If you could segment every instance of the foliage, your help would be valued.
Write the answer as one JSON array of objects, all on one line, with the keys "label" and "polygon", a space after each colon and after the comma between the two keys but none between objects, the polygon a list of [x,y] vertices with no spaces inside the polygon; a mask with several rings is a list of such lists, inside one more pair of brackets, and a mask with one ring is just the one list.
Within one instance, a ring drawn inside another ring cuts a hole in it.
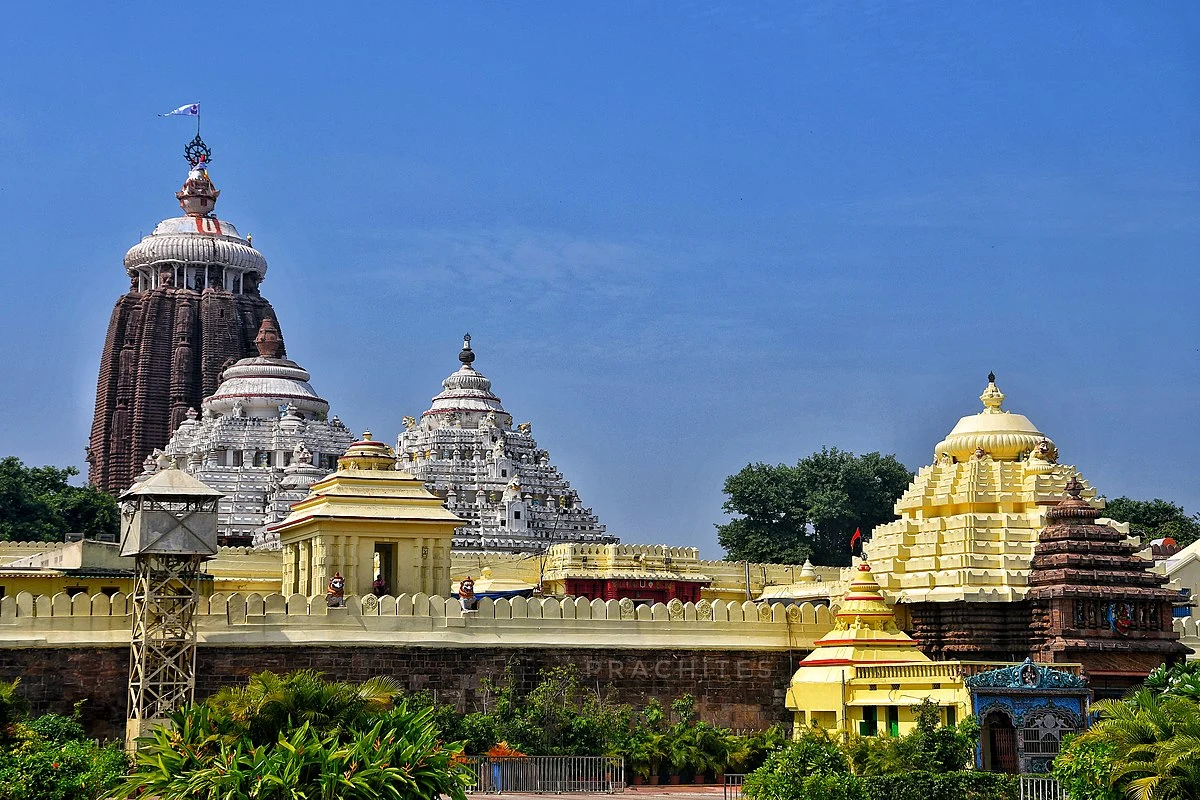
[{"label": "foliage", "polygon": [[856,528],[868,532],[877,525],[894,519],[893,506],[912,479],[912,473],[892,455],[870,453],[859,456],[833,448],[824,448],[792,465],[751,464],[725,480],[723,510],[737,516],[728,523],[717,525],[719,541],[731,560],[749,560],[776,563],[799,563],[807,558],[824,565],[846,565],[850,563],[849,540]]},{"label": "foliage", "polygon": [[79,474],[75,467],[60,469],[52,466],[26,467],[19,458],[11,456],[0,459],[0,541],[61,541],[67,532],[81,532],[91,539],[101,534],[117,535],[119,528],[119,512],[114,498],[94,487],[70,485],[69,479]]},{"label": "foliage", "polygon": [[788,741],[788,736],[780,726],[772,726],[765,730],[754,732],[748,735],[733,737],[726,767],[727,772],[746,774],[760,767],[771,753],[783,747]]},{"label": "foliage", "polygon": [[[969,770],[954,771],[942,773],[916,770],[897,774],[863,777],[858,778],[864,791],[861,797],[865,800],[1017,800],[1017,779],[1010,775]],[[817,800],[820,796],[810,794],[805,796]]]},{"label": "foliage", "polygon": [[902,737],[878,736],[851,736],[845,747],[857,775],[882,775],[912,771],[926,771],[936,773],[948,773],[964,769],[972,762],[979,737],[978,722],[971,716],[954,726],[940,726],[940,710],[938,704],[926,700],[912,708],[918,718],[914,729]]},{"label": "foliage", "polygon": [[528,755],[594,755],[612,753],[616,743],[623,739],[630,724],[630,709],[612,703],[598,690],[593,692],[583,687],[574,665],[551,668],[543,671],[535,688],[523,696],[519,694],[510,666],[500,683],[486,682],[484,688],[493,694],[488,715],[490,724],[476,717],[472,724],[494,737],[490,744],[503,740]]},{"label": "foliage", "polygon": [[29,706],[27,699],[17,691],[20,683],[19,678],[11,682],[0,681],[0,737],[7,739],[15,735],[14,723],[26,716]]},{"label": "foliage", "polygon": [[1053,764],[1051,776],[1057,779],[1070,800],[1122,800],[1122,793],[1109,785],[1113,768],[1114,748],[1110,743],[1094,739],[1082,739],[1077,736],[1065,736],[1060,751]]},{"label": "foliage", "polygon": [[125,754],[116,746],[102,747],[87,738],[78,719],[78,706],[74,717],[50,714],[22,721],[27,706],[16,692],[18,682],[0,683],[0,706],[6,716],[4,743],[0,750],[0,800],[91,800],[105,796],[120,780],[129,765]]},{"label": "foliage", "polygon": [[164,800],[237,797],[318,799],[386,798],[412,800],[447,795],[454,800],[462,800],[469,777],[454,760],[461,747],[441,742],[432,708],[410,709],[406,701],[395,702],[395,688],[389,680],[375,679],[360,685],[322,681],[316,673],[302,672],[284,676],[263,673],[253,676],[246,686],[222,691],[206,703],[190,705],[172,715],[170,728],[157,728],[139,751],[134,771],[120,788],[119,797],[157,796]]},{"label": "foliage", "polygon": [[[1073,758],[1085,751],[1096,763],[1077,767],[1093,769],[1102,774],[1109,750],[1098,747],[1103,744],[1112,750],[1108,778],[1110,788],[1135,800],[1198,800],[1200,796],[1200,704],[1190,698],[1169,693],[1156,694],[1144,687],[1123,701],[1103,700],[1092,705],[1092,710],[1100,714],[1100,719],[1088,730],[1074,739],[1068,753],[1056,759],[1055,768],[1070,769]],[[1079,749],[1098,745],[1089,751]]]},{"label": "foliage", "polygon": [[361,684],[324,680],[319,672],[302,670],[280,676],[268,671],[252,675],[244,686],[225,687],[206,701],[215,725],[223,734],[248,737],[254,745],[274,743],[283,734],[307,723],[319,734],[331,733],[340,736],[348,731],[359,729],[376,715],[392,709],[395,696],[401,691],[398,685],[391,677],[376,676]]},{"label": "foliage", "polygon": [[[809,797],[811,792],[827,791],[826,797],[851,799],[858,795],[837,793],[847,789],[850,767],[849,760],[839,747],[836,739],[824,730],[815,728],[806,731],[798,738],[768,756],[763,765],[745,778],[743,792],[748,800],[796,800]],[[823,779],[840,775],[826,785],[824,781],[810,782],[810,778],[817,777]]]},{"label": "foliage", "polygon": [[953,727],[939,725],[940,711],[937,705],[926,700],[913,708],[918,720],[915,728],[903,737],[878,737],[852,736],[842,746],[825,731],[815,728],[805,732],[801,738],[768,757],[764,765],[746,778],[744,790],[748,800],[962,800],[1009,800],[1015,796],[1016,784],[1012,777],[963,769],[971,762],[980,729],[972,717]]},{"label": "foliage", "polygon": [[1104,515],[1114,520],[1129,523],[1131,534],[1142,538],[1146,546],[1152,539],[1168,537],[1173,538],[1182,547],[1200,539],[1200,514],[1189,515],[1180,505],[1158,498],[1148,501],[1136,500],[1126,497],[1120,497],[1107,502]]},{"label": "foliage", "polygon": [[1200,702],[1200,661],[1186,661],[1171,666],[1161,665],[1152,672],[1144,682],[1145,688],[1157,694],[1167,693],[1188,698],[1194,701]]}]

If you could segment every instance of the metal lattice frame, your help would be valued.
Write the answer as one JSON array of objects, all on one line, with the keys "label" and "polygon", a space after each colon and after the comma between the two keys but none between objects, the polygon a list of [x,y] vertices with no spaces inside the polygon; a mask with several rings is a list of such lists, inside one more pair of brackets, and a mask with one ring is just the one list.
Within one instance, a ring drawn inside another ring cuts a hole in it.
[{"label": "metal lattice frame", "polygon": [[194,699],[197,630],[195,618],[199,593],[200,556],[139,555],[136,560],[136,573],[133,594],[133,621],[129,692],[129,720],[140,722],[161,719]]}]

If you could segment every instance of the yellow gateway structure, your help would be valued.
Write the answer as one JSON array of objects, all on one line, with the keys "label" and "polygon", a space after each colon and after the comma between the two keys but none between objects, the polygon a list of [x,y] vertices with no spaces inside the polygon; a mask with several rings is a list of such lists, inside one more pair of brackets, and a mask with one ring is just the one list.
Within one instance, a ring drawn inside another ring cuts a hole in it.
[{"label": "yellow gateway structure", "polygon": [[345,578],[345,595],[370,595],[377,580],[382,579],[379,593],[397,595],[401,593],[436,595],[446,592],[450,584],[450,553],[452,532],[464,521],[445,509],[442,500],[425,489],[421,481],[396,469],[393,449],[366,433],[338,461],[338,470],[311,486],[307,498],[293,505],[290,515],[269,529],[278,534],[283,553],[283,593],[310,597],[324,593],[335,573]]}]

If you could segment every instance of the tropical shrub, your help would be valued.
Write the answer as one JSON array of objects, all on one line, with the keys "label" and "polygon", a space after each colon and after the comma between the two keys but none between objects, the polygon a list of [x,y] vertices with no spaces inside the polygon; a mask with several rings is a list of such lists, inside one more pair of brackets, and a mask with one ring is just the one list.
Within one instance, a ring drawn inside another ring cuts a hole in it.
[{"label": "tropical shrub", "polygon": [[[807,781],[812,776],[850,775],[850,761],[831,735],[822,729],[809,729],[798,738],[768,756],[762,766],[746,777],[743,791],[748,800],[797,800],[808,797],[808,791],[817,791],[817,783],[825,786],[825,782]],[[830,791],[841,791],[846,782],[839,780],[832,782]],[[840,796],[832,793],[831,798]]]},{"label": "tropical shrub", "polygon": [[918,719],[913,730],[901,737],[850,735],[846,745],[846,751],[850,758],[855,773],[861,775],[885,775],[910,771],[945,773],[962,770],[972,764],[979,735],[979,725],[973,717],[968,717],[955,726],[941,726],[939,706],[927,700],[912,708]]},{"label": "tropical shrub", "polygon": [[1083,739],[1078,736],[1068,736],[1063,739],[1060,751],[1052,766],[1051,776],[1057,779],[1070,800],[1122,800],[1122,793],[1111,785],[1115,749],[1112,744],[1096,739]]},{"label": "tropical shrub", "polygon": [[322,681],[317,673],[303,672],[285,676],[263,673],[251,677],[246,686],[223,690],[205,703],[191,705],[170,716],[171,726],[156,729],[138,752],[133,773],[122,783],[117,797],[155,796],[167,800],[234,798],[328,800],[387,798],[391,800],[423,800],[445,794],[454,800],[464,800],[469,777],[455,759],[462,747],[441,741],[431,708],[410,709],[405,701],[396,701],[391,683],[378,678],[360,685]]},{"label": "tropical shrub", "polygon": [[[1200,800],[1200,704],[1188,697],[1166,692],[1161,695],[1143,687],[1123,701],[1101,700],[1092,705],[1092,710],[1099,713],[1100,719],[1091,728],[1074,739],[1067,753],[1056,759],[1055,769],[1068,769],[1079,748],[1097,743],[1111,747],[1111,767],[1108,773],[1109,788],[1136,800]],[[1102,774],[1102,763],[1109,751],[1098,748],[1092,751],[1097,772]]]},{"label": "tropical shrub", "polygon": [[72,716],[48,714],[31,719],[22,719],[28,706],[16,691],[18,682],[0,683],[0,712],[5,720],[3,741],[0,745],[0,800],[92,800],[105,796],[120,780],[129,765],[123,750],[115,746],[102,747],[87,737],[79,719],[79,705]]},{"label": "tropical shrub", "polygon": [[1200,661],[1186,661],[1171,666],[1161,665],[1152,672],[1144,682],[1145,688],[1156,694],[1172,694],[1200,702]]}]

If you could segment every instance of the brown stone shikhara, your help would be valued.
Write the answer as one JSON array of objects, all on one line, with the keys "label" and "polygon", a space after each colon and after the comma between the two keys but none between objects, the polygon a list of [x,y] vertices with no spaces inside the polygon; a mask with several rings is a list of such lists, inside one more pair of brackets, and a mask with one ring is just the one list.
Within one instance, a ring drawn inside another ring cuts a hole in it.
[{"label": "brown stone shikhara", "polygon": [[254,339],[263,319],[276,317],[271,305],[256,292],[236,295],[213,286],[199,291],[166,286],[122,295],[113,310],[100,363],[94,419],[89,442],[90,463],[89,478],[93,484],[113,494],[126,490],[141,471],[145,457],[166,444],[173,429],[184,420],[188,408],[200,408],[202,399],[215,391],[221,370],[232,361],[257,355]]},{"label": "brown stone shikhara", "polygon": [[1040,534],[1031,567],[1028,599],[1031,604],[1032,635],[1031,656],[1039,661],[1080,662],[1093,680],[1106,675],[1110,683],[1132,686],[1158,665],[1182,660],[1187,650],[1172,627],[1172,592],[1163,587],[1167,578],[1150,570],[1151,563],[1135,555],[1134,548],[1121,533],[1108,526],[1095,524],[1101,513],[1079,497],[1079,483],[1074,479],[1067,485],[1067,496],[1047,514],[1049,524]]},{"label": "brown stone shikhara", "polygon": [[[500,682],[509,667],[520,692],[533,689],[543,668],[574,664],[584,686],[591,689],[611,687],[614,701],[638,705],[655,696],[665,703],[686,693],[694,694],[701,719],[736,729],[761,729],[788,719],[782,696],[800,653],[692,650],[578,649],[444,648],[368,646],[318,647],[199,647],[196,698],[208,697],[223,686],[239,684],[256,671],[270,670],[278,673],[313,668],[329,678],[359,682],[376,675],[391,675],[408,691],[429,690],[441,702],[455,705],[461,712],[484,709],[483,679]],[[129,661],[128,647],[91,647],[87,648],[25,648],[0,650],[0,680],[21,679],[21,692],[30,699],[34,714],[49,712],[70,713],[75,701],[86,700],[82,714],[90,736],[119,739],[124,735]]]}]

